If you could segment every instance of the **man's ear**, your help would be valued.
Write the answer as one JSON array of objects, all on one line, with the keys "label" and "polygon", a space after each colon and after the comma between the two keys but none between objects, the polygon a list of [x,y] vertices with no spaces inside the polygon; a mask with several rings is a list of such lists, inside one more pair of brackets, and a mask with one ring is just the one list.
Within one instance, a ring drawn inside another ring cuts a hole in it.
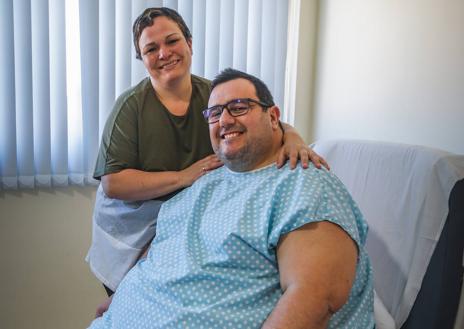
[{"label": "man's ear", "polygon": [[278,106],[274,105],[268,109],[269,115],[270,113],[271,125],[274,130],[279,129],[280,129],[279,120],[280,122],[280,110]]}]

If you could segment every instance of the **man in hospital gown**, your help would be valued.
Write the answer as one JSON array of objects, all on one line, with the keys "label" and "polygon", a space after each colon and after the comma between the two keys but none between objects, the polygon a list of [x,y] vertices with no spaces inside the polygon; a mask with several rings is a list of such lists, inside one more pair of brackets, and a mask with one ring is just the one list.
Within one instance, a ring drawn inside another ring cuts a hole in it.
[{"label": "man in hospital gown", "polygon": [[209,124],[213,149],[226,166],[210,172],[163,205],[158,216],[157,233],[146,258],[139,261],[126,276],[118,288],[108,310],[91,324],[91,328],[357,328],[374,328],[373,305],[372,269],[364,247],[367,231],[367,226],[358,208],[341,182],[331,173],[324,169],[317,169],[311,164],[307,171],[301,168],[277,170],[275,160],[282,141],[282,133],[279,123],[280,112],[266,86],[255,77],[228,68],[217,76],[213,83],[208,109],[203,112]]}]

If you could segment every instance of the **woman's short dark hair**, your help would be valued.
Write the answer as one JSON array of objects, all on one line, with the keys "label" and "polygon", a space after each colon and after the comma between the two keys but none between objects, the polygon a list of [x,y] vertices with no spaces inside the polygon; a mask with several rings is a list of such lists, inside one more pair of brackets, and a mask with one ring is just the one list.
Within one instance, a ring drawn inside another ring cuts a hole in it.
[{"label": "woman's short dark hair", "polygon": [[156,7],[154,8],[148,8],[143,11],[143,13],[138,16],[134,22],[133,27],[133,40],[135,48],[136,54],[136,59],[141,59],[141,51],[139,45],[139,40],[143,30],[147,27],[154,25],[154,20],[158,17],[163,16],[168,18],[177,24],[186,40],[188,41],[192,39],[191,33],[188,27],[182,17],[175,10],[165,7]]},{"label": "woman's short dark hair", "polygon": [[250,81],[254,86],[256,90],[256,93],[260,101],[269,105],[272,106],[274,105],[273,97],[266,84],[261,80],[256,77],[241,71],[230,68],[225,69],[216,76],[212,82],[211,87],[212,91],[217,85],[233,80],[241,78]]}]

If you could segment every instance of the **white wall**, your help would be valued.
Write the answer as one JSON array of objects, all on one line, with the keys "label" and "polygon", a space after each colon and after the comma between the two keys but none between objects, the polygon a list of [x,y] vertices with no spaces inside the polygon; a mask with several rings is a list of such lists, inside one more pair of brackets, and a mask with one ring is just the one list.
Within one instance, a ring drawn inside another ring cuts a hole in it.
[{"label": "white wall", "polygon": [[86,328],[92,319],[97,305],[105,296],[103,288],[90,272],[84,260],[91,238],[91,217],[95,195],[95,187],[33,190],[24,190],[17,192],[0,192],[0,328],[11,329],[35,328],[39,329],[70,328]]},{"label": "white wall", "polygon": [[331,138],[354,138],[380,140],[426,145],[464,154],[464,0],[375,0],[348,0],[338,1],[320,1],[320,8],[314,107],[314,122],[308,123],[313,129],[312,139]]},{"label": "white wall", "polygon": [[281,117],[282,121],[292,124],[304,138],[306,142],[309,142],[311,136],[309,123],[313,121],[313,115],[314,111],[313,106],[316,59],[316,52],[318,25],[318,16],[319,14],[318,1],[314,0],[303,1],[299,0],[289,0],[289,21],[287,43],[287,60],[285,90],[285,99],[284,110]]}]

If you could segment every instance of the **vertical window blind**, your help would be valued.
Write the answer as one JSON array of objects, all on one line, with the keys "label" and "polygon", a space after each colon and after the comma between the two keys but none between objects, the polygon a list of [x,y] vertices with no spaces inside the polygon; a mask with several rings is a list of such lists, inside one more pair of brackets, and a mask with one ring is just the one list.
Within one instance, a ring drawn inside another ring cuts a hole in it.
[{"label": "vertical window blind", "polygon": [[265,81],[283,112],[288,17],[288,0],[166,0],[162,1],[122,0],[1,0],[0,5],[0,43],[2,47],[0,54],[0,189],[8,189],[95,184],[92,176],[99,145],[99,140],[107,117],[117,96],[131,86],[137,83],[147,75],[141,61],[137,60],[132,42],[132,23],[145,8],[163,6],[175,9],[183,16],[193,35],[193,50],[192,73],[209,79],[228,66],[256,75]]}]

